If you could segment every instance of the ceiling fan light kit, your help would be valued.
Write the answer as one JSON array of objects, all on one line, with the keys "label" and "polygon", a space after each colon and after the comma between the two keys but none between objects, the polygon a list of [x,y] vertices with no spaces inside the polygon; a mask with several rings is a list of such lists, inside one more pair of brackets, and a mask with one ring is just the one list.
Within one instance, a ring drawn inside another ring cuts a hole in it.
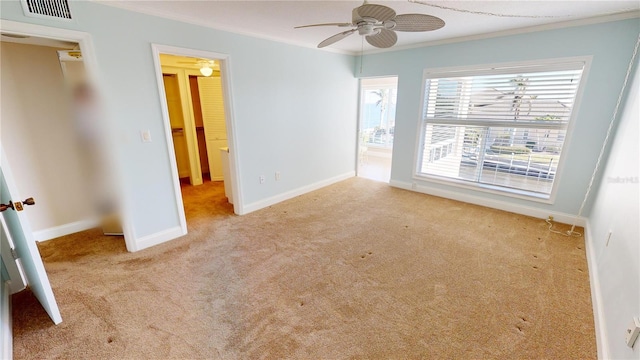
[{"label": "ceiling fan light kit", "polygon": [[422,14],[405,14],[397,15],[394,10],[386,6],[374,4],[369,4],[365,2],[363,5],[352,10],[352,23],[327,23],[299,26],[295,29],[301,28],[323,26],[354,27],[354,28],[337,34],[326,39],[319,44],[317,48],[322,48],[328,46],[349,36],[357,31],[359,35],[364,36],[366,41],[373,46],[379,48],[389,48],[397,43],[397,36],[396,31],[411,32],[420,32],[437,30],[443,27],[446,23],[441,19],[433,16]]}]

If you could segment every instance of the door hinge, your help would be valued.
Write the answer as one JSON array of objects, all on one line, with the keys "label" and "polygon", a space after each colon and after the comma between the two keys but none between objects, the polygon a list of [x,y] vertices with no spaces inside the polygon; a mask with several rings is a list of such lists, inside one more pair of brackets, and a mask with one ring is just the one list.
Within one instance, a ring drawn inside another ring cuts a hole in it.
[{"label": "door hinge", "polygon": [[16,248],[12,248],[10,249],[11,253],[11,254],[14,260],[17,260],[19,257],[15,249]]}]

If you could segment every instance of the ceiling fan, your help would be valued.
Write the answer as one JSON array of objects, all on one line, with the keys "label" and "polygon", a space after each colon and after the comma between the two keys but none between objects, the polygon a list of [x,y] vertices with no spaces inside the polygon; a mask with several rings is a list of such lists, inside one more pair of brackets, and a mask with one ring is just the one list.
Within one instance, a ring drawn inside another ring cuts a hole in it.
[{"label": "ceiling fan", "polygon": [[373,46],[379,48],[388,48],[396,44],[397,40],[397,36],[396,31],[413,32],[433,31],[441,28],[446,24],[443,20],[434,16],[422,14],[405,14],[397,15],[393,9],[386,6],[375,4],[370,4],[366,2],[362,5],[352,10],[352,23],[327,23],[299,26],[294,28],[302,28],[322,26],[355,27],[354,28],[334,35],[326,39],[319,44],[317,48],[322,48],[341,40],[351,35],[357,31],[361,35],[365,36],[366,41]]}]

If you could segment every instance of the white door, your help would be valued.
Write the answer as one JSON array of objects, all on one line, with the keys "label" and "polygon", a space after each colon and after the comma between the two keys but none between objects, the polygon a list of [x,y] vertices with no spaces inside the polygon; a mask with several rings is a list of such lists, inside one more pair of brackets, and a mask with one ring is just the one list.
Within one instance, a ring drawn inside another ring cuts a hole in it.
[{"label": "white door", "polygon": [[12,241],[27,283],[36,297],[55,324],[59,324],[62,320],[55,298],[38,249],[24,212],[29,210],[27,205],[22,203],[24,198],[18,193],[16,185],[13,180],[12,174],[3,150],[0,169],[0,203],[5,204],[13,203],[14,209],[9,208],[4,211],[0,212],[6,226],[6,232]]},{"label": "white door", "polygon": [[12,249],[16,248],[11,238],[9,237],[6,224],[2,216],[0,216],[0,255],[10,281],[9,286],[10,294],[18,292],[26,288],[26,280],[24,275],[16,260],[14,259]]},{"label": "white door", "polygon": [[1,281],[0,282],[0,359],[12,359],[13,349],[12,351],[13,340],[11,312],[10,297],[10,281],[7,281],[3,272],[0,276]]},{"label": "white door", "polygon": [[220,148],[227,147],[227,137],[223,97],[222,85],[220,77],[198,77],[198,86],[200,98],[203,121],[210,175],[213,181],[223,180],[222,161],[220,152]]}]

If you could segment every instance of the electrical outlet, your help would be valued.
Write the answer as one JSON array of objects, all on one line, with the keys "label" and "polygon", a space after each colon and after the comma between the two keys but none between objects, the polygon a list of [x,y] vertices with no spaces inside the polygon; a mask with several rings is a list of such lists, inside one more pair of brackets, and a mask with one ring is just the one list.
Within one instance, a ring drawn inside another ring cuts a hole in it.
[{"label": "electrical outlet", "polygon": [[640,334],[640,320],[638,317],[634,317],[627,330],[625,335],[625,339],[626,343],[628,346],[633,348],[634,344],[637,339],[639,334]]},{"label": "electrical outlet", "polygon": [[278,171],[276,171],[275,174],[275,179],[276,181],[280,181],[281,177],[281,173]]},{"label": "electrical outlet", "polygon": [[548,217],[548,221],[553,221],[554,219],[554,217],[550,215]]},{"label": "electrical outlet", "polygon": [[259,178],[259,182],[260,184],[264,184],[266,181],[266,177],[264,175],[260,175]]}]

